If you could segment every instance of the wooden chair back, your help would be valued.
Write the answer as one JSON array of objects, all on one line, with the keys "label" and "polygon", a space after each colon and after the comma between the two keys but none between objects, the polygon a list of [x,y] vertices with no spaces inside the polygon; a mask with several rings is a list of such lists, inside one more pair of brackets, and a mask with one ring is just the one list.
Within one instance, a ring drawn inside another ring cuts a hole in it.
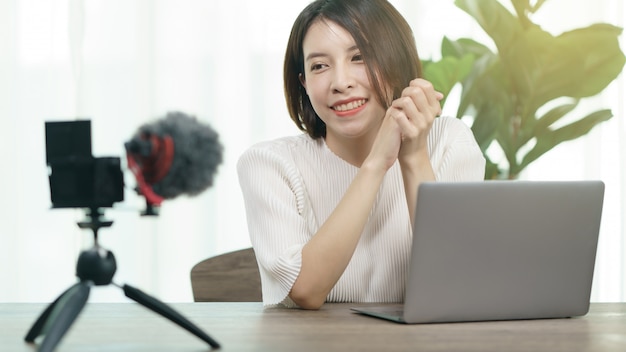
[{"label": "wooden chair back", "polygon": [[190,273],[194,302],[262,302],[260,274],[253,247],[240,250],[230,252],[206,259],[198,263],[192,268]]}]

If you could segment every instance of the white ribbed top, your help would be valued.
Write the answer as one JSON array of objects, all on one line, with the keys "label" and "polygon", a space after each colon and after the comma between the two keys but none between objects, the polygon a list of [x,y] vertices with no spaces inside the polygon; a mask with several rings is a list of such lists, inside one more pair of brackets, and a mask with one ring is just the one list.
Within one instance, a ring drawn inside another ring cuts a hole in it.
[{"label": "white ribbed top", "polygon": [[[288,295],[301,267],[301,249],[329,216],[348,188],[359,169],[335,155],[326,145],[323,139],[314,140],[303,134],[255,144],[241,156],[237,165],[240,183],[245,203],[249,233],[260,268],[264,304],[294,306]],[[412,232],[400,167],[397,161],[386,174],[359,243],[347,268],[327,298],[328,302],[403,302],[410,251]],[[485,160],[469,128],[459,119],[442,117],[435,120],[429,136],[428,148],[436,179],[440,181],[458,181],[483,180]]]}]

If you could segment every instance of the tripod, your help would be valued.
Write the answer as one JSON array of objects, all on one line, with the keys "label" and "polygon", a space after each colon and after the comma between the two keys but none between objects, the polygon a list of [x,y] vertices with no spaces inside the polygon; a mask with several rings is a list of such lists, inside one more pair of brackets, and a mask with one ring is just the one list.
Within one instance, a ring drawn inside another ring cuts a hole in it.
[{"label": "tripod", "polygon": [[[89,249],[82,251],[78,259],[76,273],[79,281],[64,292],[46,308],[33,325],[25,337],[25,342],[34,343],[36,338],[40,336],[45,336],[39,348],[39,352],[49,352],[55,348],[85,306],[92,286],[102,286],[112,284],[112,280],[116,270],[116,262],[113,253],[103,248],[98,245],[98,230],[103,227],[108,227],[112,226],[112,221],[103,221],[101,217],[102,213],[98,208],[90,208],[87,214],[87,221],[79,222],[78,226],[83,229],[92,229],[94,236],[94,246]],[[219,344],[199,328],[179,313],[164,303],[134,287],[125,284],[121,286],[113,284],[121,288],[127,297],[170,320],[209,344],[213,348],[220,348]]]}]

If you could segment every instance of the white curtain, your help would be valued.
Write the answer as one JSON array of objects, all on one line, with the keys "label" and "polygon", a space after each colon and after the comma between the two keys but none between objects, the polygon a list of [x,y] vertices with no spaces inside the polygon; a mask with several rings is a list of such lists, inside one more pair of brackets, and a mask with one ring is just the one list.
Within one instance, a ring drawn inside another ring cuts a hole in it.
[{"label": "white curtain", "polygon": [[[123,156],[123,145],[140,125],[173,110],[185,111],[214,126],[226,150],[213,187],[195,198],[181,197],[165,203],[158,218],[139,217],[144,201],[133,193],[134,179],[126,172],[126,199],[104,214],[115,223],[100,233],[100,243],[114,252],[119,266],[114,281],[134,285],[166,301],[192,301],[189,272],[194,263],[209,256],[249,246],[244,210],[235,170],[236,159],[252,143],[298,132],[286,113],[282,87],[282,59],[291,24],[308,0],[153,0],[3,0],[0,4],[0,180],[0,302],[49,302],[75,282],[75,262],[80,251],[92,245],[92,236],[75,225],[85,217],[80,209],[51,210],[45,156],[44,121],[91,118],[94,156]],[[624,97],[625,81],[623,77],[589,105],[612,108],[616,117],[578,141],[566,143],[542,158],[522,176],[528,179],[603,179],[608,186],[593,294],[594,301],[623,301],[626,297],[625,229],[622,217],[626,195]],[[398,0],[392,2],[407,18],[413,27],[422,57],[436,57],[442,36],[458,37],[471,35],[484,38],[479,28],[450,1]],[[626,22],[622,0],[584,1],[553,0],[546,3],[540,22],[556,32],[601,21],[623,26]],[[119,289],[112,286],[93,289],[90,301],[127,301]]]}]

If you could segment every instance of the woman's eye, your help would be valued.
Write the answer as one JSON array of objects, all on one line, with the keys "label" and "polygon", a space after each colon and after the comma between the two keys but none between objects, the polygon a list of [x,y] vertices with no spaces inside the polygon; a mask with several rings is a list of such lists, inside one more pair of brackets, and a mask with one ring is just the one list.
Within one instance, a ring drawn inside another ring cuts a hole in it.
[{"label": "woman's eye", "polygon": [[363,57],[362,54],[358,53],[360,54],[355,54],[353,57],[353,61],[363,61]]},{"label": "woman's eye", "polygon": [[315,64],[311,65],[311,71],[315,71],[323,69],[325,66],[324,64],[318,63],[319,64]]}]

